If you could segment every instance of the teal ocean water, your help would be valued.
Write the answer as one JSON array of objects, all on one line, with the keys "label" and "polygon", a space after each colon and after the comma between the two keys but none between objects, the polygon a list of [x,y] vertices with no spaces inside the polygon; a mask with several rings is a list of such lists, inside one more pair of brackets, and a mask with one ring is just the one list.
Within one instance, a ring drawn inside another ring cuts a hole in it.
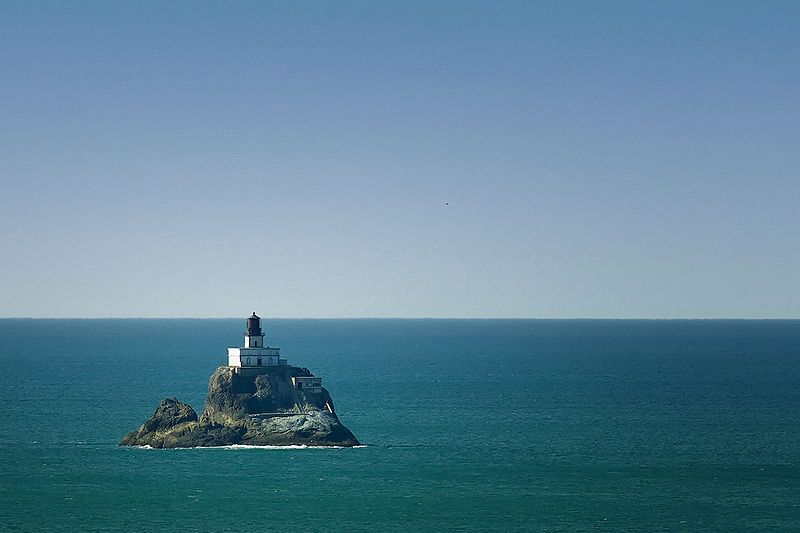
[{"label": "teal ocean water", "polygon": [[155,450],[116,447],[123,434],[141,425],[164,396],[176,396],[201,411],[210,374],[225,361],[226,347],[240,345],[245,320],[48,320],[0,319],[0,530],[239,531],[245,530],[378,531],[406,530],[519,531],[800,530],[800,321],[298,320],[265,320],[269,344],[280,346],[286,359],[322,375],[344,423],[368,446],[354,449],[211,449]]}]

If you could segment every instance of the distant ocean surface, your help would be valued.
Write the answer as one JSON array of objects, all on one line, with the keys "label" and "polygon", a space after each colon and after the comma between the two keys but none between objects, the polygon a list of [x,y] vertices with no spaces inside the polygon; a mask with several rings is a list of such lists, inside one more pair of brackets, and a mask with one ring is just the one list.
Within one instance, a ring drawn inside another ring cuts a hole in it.
[{"label": "distant ocean surface", "polygon": [[0,320],[0,529],[94,531],[299,531],[489,531],[800,530],[800,321],[407,320],[264,320],[268,344],[281,347],[284,358],[323,377],[341,419],[367,447],[352,449],[210,449],[156,450],[117,447],[120,438],[148,418],[162,398],[175,396],[202,411],[209,375],[226,360],[226,347],[241,345],[243,319]]}]

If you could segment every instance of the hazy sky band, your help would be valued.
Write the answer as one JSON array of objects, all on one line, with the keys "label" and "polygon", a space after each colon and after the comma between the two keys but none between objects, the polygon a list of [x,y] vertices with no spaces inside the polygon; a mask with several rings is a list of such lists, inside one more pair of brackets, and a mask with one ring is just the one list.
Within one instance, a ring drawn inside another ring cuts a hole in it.
[{"label": "hazy sky band", "polygon": [[267,316],[664,317],[800,317],[800,175],[800,4],[793,2],[614,2],[196,3],[4,2],[0,18],[0,316],[239,316],[256,310]]}]

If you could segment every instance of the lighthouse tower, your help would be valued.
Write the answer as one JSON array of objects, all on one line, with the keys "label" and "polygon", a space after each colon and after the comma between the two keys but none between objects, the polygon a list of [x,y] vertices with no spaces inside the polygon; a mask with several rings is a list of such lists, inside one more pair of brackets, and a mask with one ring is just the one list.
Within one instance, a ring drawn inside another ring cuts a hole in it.
[{"label": "lighthouse tower", "polygon": [[264,334],[261,329],[260,318],[253,312],[252,316],[247,319],[247,328],[245,332],[244,343],[244,348],[256,348],[263,347]]},{"label": "lighthouse tower", "polygon": [[272,367],[280,365],[286,365],[286,360],[280,358],[279,352],[279,348],[274,348],[264,345],[264,334],[261,328],[261,319],[254,312],[247,320],[247,326],[244,337],[244,347],[228,347],[228,366],[240,369],[248,369],[257,370],[264,367]]}]

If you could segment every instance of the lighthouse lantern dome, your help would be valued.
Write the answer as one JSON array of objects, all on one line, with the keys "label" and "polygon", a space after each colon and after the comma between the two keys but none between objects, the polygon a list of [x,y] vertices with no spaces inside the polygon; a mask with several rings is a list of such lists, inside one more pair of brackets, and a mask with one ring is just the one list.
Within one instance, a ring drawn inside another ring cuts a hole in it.
[{"label": "lighthouse lantern dome", "polygon": [[259,317],[253,312],[252,316],[247,319],[247,327],[246,336],[262,336],[261,325],[260,327],[261,322]]}]

